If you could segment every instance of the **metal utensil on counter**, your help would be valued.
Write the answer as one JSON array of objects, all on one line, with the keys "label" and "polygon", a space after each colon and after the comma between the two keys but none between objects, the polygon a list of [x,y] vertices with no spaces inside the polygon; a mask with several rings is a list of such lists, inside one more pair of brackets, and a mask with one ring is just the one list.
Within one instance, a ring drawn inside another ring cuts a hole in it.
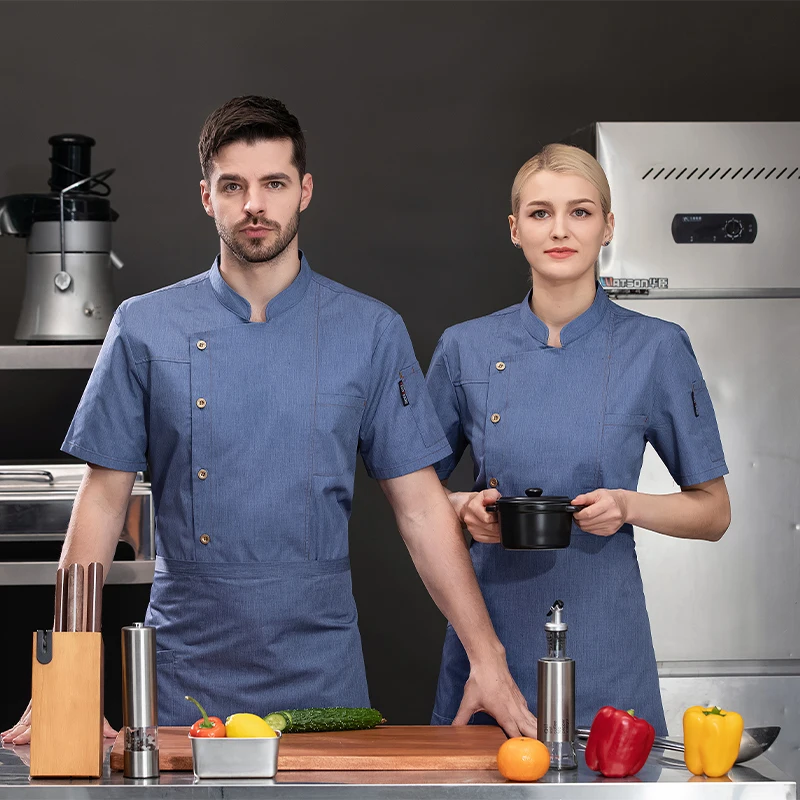
[{"label": "metal utensil on counter", "polygon": [[155,628],[138,623],[122,628],[123,729],[124,733],[124,776],[128,778],[150,778],[159,776],[159,763],[156,664],[156,635]]},{"label": "metal utensil on counter", "polygon": [[548,612],[548,620],[545,624],[548,656],[537,661],[537,738],[544,743],[550,753],[550,764],[552,769],[569,770],[577,768],[575,745],[575,661],[566,655],[566,634],[568,627],[562,618],[563,602],[557,599]]},{"label": "metal utensil on counter", "polygon": [[[738,756],[735,763],[739,764],[749,761],[765,752],[774,742],[781,729],[778,725],[771,727],[755,727],[743,729]],[[679,741],[662,737],[656,737],[652,748],[684,752],[684,744]],[[588,739],[590,729],[578,728],[576,734],[579,739]]]}]

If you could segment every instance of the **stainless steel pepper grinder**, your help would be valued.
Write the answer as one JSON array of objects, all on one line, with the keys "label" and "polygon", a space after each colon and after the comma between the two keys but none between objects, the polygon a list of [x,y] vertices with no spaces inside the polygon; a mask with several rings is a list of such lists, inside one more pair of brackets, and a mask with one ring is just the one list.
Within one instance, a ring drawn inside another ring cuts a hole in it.
[{"label": "stainless steel pepper grinder", "polygon": [[146,626],[141,623],[122,628],[122,672],[123,694],[124,758],[124,776],[128,778],[150,778],[159,776],[159,757],[157,720],[156,646],[155,628]]},{"label": "stainless steel pepper grinder", "polygon": [[560,600],[555,600],[547,615],[549,619],[545,624],[548,656],[538,660],[537,709],[537,738],[545,744],[550,751],[551,769],[562,770],[577,769],[575,743],[575,661],[566,656],[566,637],[567,625],[562,618],[564,603]]}]

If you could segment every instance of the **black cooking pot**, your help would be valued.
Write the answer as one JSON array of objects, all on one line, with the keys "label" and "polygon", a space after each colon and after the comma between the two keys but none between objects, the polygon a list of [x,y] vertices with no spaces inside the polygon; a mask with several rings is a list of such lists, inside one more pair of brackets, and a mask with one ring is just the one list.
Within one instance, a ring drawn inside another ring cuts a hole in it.
[{"label": "black cooking pot", "polygon": [[501,497],[492,505],[487,506],[486,510],[491,513],[498,512],[499,518],[502,544],[505,549],[514,550],[545,550],[567,548],[570,542],[573,513],[586,507],[571,505],[570,498],[563,496],[542,496],[542,488],[529,488],[523,497]]}]

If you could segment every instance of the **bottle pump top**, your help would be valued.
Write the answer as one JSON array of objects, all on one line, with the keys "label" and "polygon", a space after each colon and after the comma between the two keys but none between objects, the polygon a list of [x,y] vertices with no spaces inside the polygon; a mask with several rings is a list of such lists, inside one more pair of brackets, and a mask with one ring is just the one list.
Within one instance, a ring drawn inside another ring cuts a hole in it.
[{"label": "bottle pump top", "polygon": [[562,614],[564,605],[562,600],[556,600],[548,612],[548,618],[552,617],[545,624],[549,658],[562,658],[566,657],[566,632],[568,628],[567,624],[562,620]]}]

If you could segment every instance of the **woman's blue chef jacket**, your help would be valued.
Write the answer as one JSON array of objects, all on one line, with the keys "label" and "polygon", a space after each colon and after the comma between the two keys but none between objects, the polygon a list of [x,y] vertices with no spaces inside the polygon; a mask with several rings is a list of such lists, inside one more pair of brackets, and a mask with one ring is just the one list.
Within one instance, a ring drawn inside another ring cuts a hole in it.
[{"label": "woman's blue chef jacket", "polygon": [[348,560],[348,532],[357,450],[372,478],[389,479],[427,467],[450,453],[402,319],[387,306],[315,274],[303,256],[297,279],[267,305],[265,324],[250,324],[250,304],[225,284],[216,261],[209,272],[123,303],[117,311],[62,449],[87,462],[122,471],[150,469],[156,514],[157,561],[146,623],[157,628],[159,724],[189,724],[197,718],[197,709],[183,698],[191,694],[222,719],[234,712],[266,713],[276,709],[318,706],[369,706],[369,701]]},{"label": "woman's blue chef jacket", "polygon": [[[561,348],[547,346],[548,328],[530,309],[529,296],[519,305],[450,328],[442,335],[428,372],[427,384],[453,452],[436,466],[441,479],[449,477],[467,446],[471,445],[476,491],[495,486],[504,496],[521,496],[528,487],[541,487],[546,495],[574,496],[602,487],[636,490],[646,444],[649,440],[677,483],[686,487],[724,475],[727,471],[711,401],[686,333],[677,325],[619,307],[598,287],[592,307],[561,329]],[[471,556],[495,628],[506,649],[510,669],[535,714],[538,659],[547,655],[544,628],[548,609],[557,598],[564,600],[568,654],[576,660],[576,723],[588,727],[602,705],[634,710],[666,735],[654,653],[631,524],[609,538],[583,533],[574,525],[569,549],[534,552],[505,551],[500,544],[472,543]],[[453,628],[447,628],[433,723],[450,723],[457,711],[470,667]],[[486,721],[486,715],[476,715],[475,722]]]}]

